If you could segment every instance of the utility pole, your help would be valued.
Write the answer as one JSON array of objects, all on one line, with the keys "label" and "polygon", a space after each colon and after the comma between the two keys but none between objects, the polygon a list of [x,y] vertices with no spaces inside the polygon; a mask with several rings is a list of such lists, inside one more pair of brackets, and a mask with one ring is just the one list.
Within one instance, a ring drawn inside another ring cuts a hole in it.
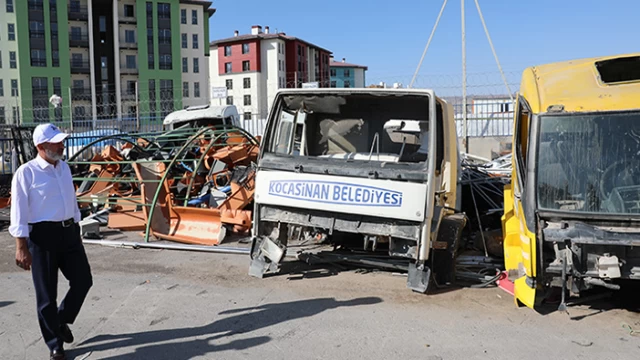
[{"label": "utility pole", "polygon": [[468,153],[469,151],[468,122],[467,115],[467,91],[466,64],[466,40],[465,17],[465,0],[461,0],[461,25],[462,47],[462,76],[463,118],[463,125],[465,152]]}]

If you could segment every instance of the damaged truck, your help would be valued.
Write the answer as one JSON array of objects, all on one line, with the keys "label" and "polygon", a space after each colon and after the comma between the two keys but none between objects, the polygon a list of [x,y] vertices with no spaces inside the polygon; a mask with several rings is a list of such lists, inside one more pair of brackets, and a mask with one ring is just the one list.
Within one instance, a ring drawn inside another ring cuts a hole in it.
[{"label": "damaged truck", "polygon": [[[412,290],[424,293],[431,283],[453,283],[455,254],[467,218],[455,210],[460,204],[458,182],[460,162],[453,107],[430,90],[402,89],[332,89],[290,89],[280,91],[274,99],[261,145],[257,167],[250,275],[260,277],[267,273],[277,273],[284,258],[293,246],[291,241],[303,239],[302,244],[326,244],[342,251],[340,256],[355,259],[369,253],[369,259],[385,258],[398,261],[408,273],[407,285]],[[302,254],[297,244],[294,249],[300,258]]]},{"label": "damaged truck", "polygon": [[566,310],[566,295],[584,296],[585,291],[593,288],[618,290],[625,281],[640,280],[640,94],[640,54],[627,55],[575,60],[532,67],[524,70],[515,111],[511,184],[505,188],[503,225],[505,266],[510,280],[514,282],[514,293],[516,302],[537,310],[543,303],[560,301],[559,310]]}]

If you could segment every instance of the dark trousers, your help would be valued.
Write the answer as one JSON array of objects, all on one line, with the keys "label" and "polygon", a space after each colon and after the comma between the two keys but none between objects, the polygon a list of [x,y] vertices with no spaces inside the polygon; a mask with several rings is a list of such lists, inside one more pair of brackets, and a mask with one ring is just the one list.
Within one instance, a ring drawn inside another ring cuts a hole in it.
[{"label": "dark trousers", "polygon": [[[88,292],[92,285],[92,277],[89,263],[81,240],[79,224],[74,223],[67,227],[63,227],[61,223],[52,223],[44,222],[33,224],[28,243],[29,249],[32,256],[32,274],[36,295],[38,319],[43,338],[50,350],[62,349],[63,342],[59,337],[59,329],[61,324],[71,324],[75,321]],[[59,307],[57,305],[58,268],[68,281],[70,288]]]}]

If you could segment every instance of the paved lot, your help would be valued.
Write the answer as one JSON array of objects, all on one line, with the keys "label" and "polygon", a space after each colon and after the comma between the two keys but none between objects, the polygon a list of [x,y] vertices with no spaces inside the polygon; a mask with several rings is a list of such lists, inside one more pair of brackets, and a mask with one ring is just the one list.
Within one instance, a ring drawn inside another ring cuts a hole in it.
[{"label": "paved lot", "polygon": [[[339,272],[295,266],[290,273],[260,280],[248,276],[248,257],[161,250],[118,249],[86,245],[94,276],[94,284],[79,318],[72,327],[76,341],[66,348],[73,359],[433,359],[640,359],[640,337],[631,336],[624,324],[640,331],[640,315],[615,303],[601,302],[570,309],[570,315],[555,313],[541,315],[525,308],[515,308],[512,297],[498,289],[461,289],[428,296],[412,293],[406,287],[405,278],[387,273],[360,274],[353,271]],[[35,311],[35,299],[30,274],[16,267],[14,261],[14,240],[4,231],[0,236],[0,359],[47,359],[48,353],[39,333]],[[66,293],[67,283],[61,275],[60,294]],[[140,237],[132,233],[128,240],[139,241]]]}]

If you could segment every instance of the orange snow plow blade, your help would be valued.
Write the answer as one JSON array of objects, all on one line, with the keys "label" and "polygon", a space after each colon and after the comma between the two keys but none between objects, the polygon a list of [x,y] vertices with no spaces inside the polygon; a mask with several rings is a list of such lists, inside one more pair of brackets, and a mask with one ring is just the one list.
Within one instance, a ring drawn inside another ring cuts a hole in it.
[{"label": "orange snow plow blade", "polygon": [[[220,210],[215,209],[184,207],[173,206],[168,184],[166,180],[161,184],[159,183],[165,170],[165,165],[161,163],[134,163],[133,167],[138,178],[142,183],[141,188],[142,198],[146,204],[153,204],[154,197],[158,186],[161,186],[157,201],[154,207],[150,222],[150,234],[160,239],[200,245],[216,245],[223,241],[227,230],[222,226]],[[149,219],[150,209],[145,206],[143,210],[146,218]]]}]

